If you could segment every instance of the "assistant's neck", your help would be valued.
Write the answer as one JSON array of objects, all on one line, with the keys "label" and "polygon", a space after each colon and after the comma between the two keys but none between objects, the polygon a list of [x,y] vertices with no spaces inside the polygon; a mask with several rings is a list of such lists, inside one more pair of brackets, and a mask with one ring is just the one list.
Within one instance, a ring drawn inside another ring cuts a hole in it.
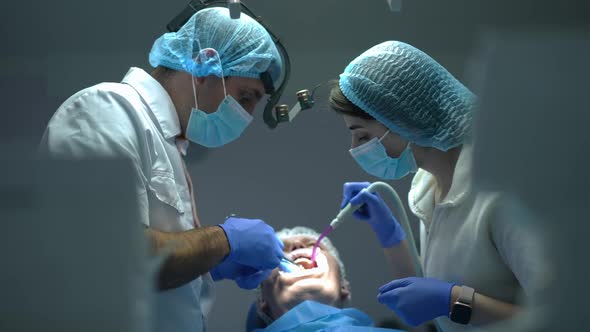
[{"label": "assistant's neck", "polygon": [[428,153],[425,156],[425,163],[420,167],[433,174],[436,180],[437,184],[438,201],[441,202],[445,199],[451,188],[456,166],[463,146],[458,146],[447,151],[443,151],[435,149],[430,149]]}]

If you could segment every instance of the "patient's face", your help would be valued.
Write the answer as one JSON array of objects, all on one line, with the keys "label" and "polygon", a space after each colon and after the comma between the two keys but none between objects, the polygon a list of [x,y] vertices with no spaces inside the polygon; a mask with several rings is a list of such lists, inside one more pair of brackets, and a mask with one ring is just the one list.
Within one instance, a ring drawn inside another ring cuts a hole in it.
[{"label": "patient's face", "polygon": [[337,307],[341,307],[343,303],[350,295],[348,286],[341,281],[339,265],[334,257],[320,244],[316,256],[316,264],[312,265],[311,260],[312,250],[316,239],[305,235],[283,239],[285,255],[304,268],[301,271],[286,273],[277,269],[273,271],[269,278],[262,283],[262,300],[259,304],[261,310],[272,318],[276,319],[303,301],[310,300]]}]

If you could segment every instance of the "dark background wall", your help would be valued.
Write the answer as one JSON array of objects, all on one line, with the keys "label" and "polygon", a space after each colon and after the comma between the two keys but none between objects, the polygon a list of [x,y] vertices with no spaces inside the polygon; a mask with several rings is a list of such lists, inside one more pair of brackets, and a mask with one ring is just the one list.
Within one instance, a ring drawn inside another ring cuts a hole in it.
[{"label": "dark background wall", "polygon": [[[0,91],[1,97],[0,142],[7,145],[18,145],[24,150],[34,147],[52,113],[65,99],[78,90],[102,81],[119,81],[131,65],[148,69],[147,56],[153,41],[164,32],[166,23],[186,5],[184,0],[163,1],[147,0],[106,0],[93,2],[67,1],[24,3],[4,0],[0,6],[2,39],[0,43]],[[375,44],[388,40],[401,40],[424,50],[469,86],[466,74],[474,63],[480,32],[486,27],[509,29],[532,23],[550,27],[578,24],[585,21],[588,5],[582,1],[475,1],[471,0],[437,1],[433,0],[405,1],[402,13],[391,13],[382,0],[350,1],[324,0],[277,1],[250,0],[246,3],[265,19],[286,44],[292,60],[292,78],[283,101],[292,105],[295,92],[335,78],[354,57]],[[197,191],[197,203],[202,221],[210,226],[219,223],[231,212],[246,217],[263,219],[278,229],[298,225],[305,225],[321,231],[338,211],[342,182],[349,181],[375,180],[364,173],[348,154],[350,137],[340,117],[326,109],[327,89],[319,89],[315,109],[300,114],[295,123],[280,126],[277,130],[269,130],[262,122],[260,108],[257,120],[239,140],[221,149],[208,151],[193,144],[190,149],[190,168]],[[387,309],[376,302],[377,288],[390,279],[382,254],[369,227],[359,222],[341,226],[331,237],[340,250],[353,288],[353,303],[379,321],[391,315]],[[221,282],[218,288],[218,298],[210,320],[211,331],[236,331],[242,328],[247,307],[255,297],[228,282]],[[409,187],[409,179],[392,183],[405,201]]]}]

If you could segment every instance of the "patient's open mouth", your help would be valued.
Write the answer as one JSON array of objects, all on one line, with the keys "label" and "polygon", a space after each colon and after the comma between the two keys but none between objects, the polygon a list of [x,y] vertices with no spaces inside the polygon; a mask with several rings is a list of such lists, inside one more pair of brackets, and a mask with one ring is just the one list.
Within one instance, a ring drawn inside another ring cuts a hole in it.
[{"label": "patient's open mouth", "polygon": [[318,267],[317,262],[313,262],[311,261],[311,257],[303,253],[300,253],[300,255],[295,255],[292,259],[295,263],[305,269],[309,269],[316,268]]},{"label": "patient's open mouth", "polygon": [[329,270],[328,262],[326,257],[324,253],[320,250],[316,256],[316,262],[312,264],[311,258],[312,252],[312,248],[302,248],[304,249],[299,249],[287,254],[287,257],[296,264],[302,268],[299,270],[289,272],[281,271],[279,272],[283,275],[288,276],[291,278],[301,278],[318,277],[322,275]]}]

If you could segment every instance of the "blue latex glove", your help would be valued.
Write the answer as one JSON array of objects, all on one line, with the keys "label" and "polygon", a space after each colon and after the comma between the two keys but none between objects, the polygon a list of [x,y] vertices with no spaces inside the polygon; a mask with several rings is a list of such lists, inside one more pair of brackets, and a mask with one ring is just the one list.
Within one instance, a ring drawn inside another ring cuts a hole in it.
[{"label": "blue latex glove", "polygon": [[448,316],[450,311],[451,293],[454,284],[436,279],[428,278],[411,277],[392,281],[380,287],[378,298],[379,303],[386,305],[408,324],[412,326],[417,326],[425,322],[441,316]]},{"label": "blue latex glove", "polygon": [[271,274],[273,270],[260,270],[250,267],[226,260],[218,265],[210,271],[212,277],[214,281],[226,279],[234,280],[240,288],[250,290],[255,288]]},{"label": "blue latex glove", "polygon": [[261,220],[237,218],[231,217],[226,220],[223,224],[219,225],[224,231],[227,237],[230,248],[230,253],[224,261],[229,261],[250,267],[259,270],[267,270],[277,268],[283,255],[283,250],[284,245],[281,240],[277,237],[273,228]]},{"label": "blue latex glove", "polygon": [[365,190],[370,184],[369,182],[350,182],[344,184],[343,193],[343,199],[341,204],[341,208],[345,207],[349,202],[353,205],[363,205],[352,214],[358,219],[368,222],[375,233],[382,247],[387,248],[397,245],[405,239],[406,235],[403,229],[381,197],[377,194],[371,193]]}]

